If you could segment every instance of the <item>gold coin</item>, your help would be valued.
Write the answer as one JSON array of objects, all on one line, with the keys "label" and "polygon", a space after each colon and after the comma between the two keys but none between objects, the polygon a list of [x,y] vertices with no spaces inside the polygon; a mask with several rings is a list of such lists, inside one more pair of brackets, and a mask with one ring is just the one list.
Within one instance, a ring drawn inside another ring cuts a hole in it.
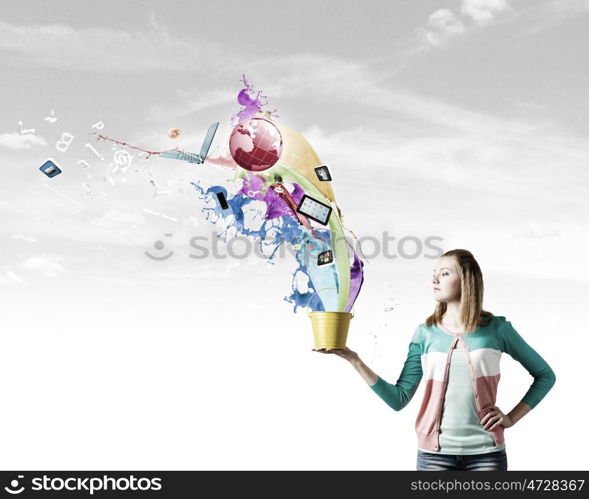
[{"label": "gold coin", "polygon": [[173,128],[168,131],[168,135],[170,138],[175,139],[179,137],[181,133],[181,130],[178,128]]}]

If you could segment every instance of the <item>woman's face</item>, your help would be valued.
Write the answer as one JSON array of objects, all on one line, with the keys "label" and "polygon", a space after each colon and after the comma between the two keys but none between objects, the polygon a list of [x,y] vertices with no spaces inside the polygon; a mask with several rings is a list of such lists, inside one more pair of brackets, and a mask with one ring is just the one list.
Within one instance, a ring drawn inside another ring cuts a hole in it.
[{"label": "woman's face", "polygon": [[436,268],[434,268],[432,281],[434,297],[437,302],[446,302],[460,300],[461,292],[460,278],[458,274],[455,257],[445,256],[438,260]]}]

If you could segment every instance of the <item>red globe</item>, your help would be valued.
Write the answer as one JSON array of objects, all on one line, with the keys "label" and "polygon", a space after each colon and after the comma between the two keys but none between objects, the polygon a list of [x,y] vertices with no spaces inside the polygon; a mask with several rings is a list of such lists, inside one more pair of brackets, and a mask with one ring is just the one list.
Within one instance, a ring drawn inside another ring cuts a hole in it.
[{"label": "red globe", "polygon": [[231,134],[229,141],[229,147],[231,155],[234,160],[238,165],[247,170],[257,172],[265,170],[274,165],[280,157],[283,143],[281,134],[277,127],[269,120],[262,118],[252,118],[238,124]]}]

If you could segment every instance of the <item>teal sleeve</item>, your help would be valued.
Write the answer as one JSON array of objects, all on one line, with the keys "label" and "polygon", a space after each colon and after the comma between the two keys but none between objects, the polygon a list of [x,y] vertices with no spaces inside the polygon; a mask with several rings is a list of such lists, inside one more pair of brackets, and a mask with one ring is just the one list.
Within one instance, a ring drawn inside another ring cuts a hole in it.
[{"label": "teal sleeve", "polygon": [[417,329],[409,346],[408,354],[401,373],[395,385],[387,382],[379,376],[375,384],[370,386],[372,390],[392,408],[397,411],[403,409],[410,401],[418,387],[423,375],[421,363],[421,345],[418,340],[419,336],[419,328]]},{"label": "teal sleeve", "polygon": [[503,341],[504,351],[517,361],[521,363],[524,367],[534,379],[532,384],[521,401],[527,403],[532,409],[542,400],[555,383],[556,379],[555,374],[550,366],[521,336],[515,329],[510,322],[505,320],[501,325],[499,329]]}]

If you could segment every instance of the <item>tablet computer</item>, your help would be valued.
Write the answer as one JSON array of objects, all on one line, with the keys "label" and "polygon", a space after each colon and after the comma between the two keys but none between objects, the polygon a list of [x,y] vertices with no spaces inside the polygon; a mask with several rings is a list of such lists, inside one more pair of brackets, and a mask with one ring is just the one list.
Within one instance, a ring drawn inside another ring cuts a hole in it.
[{"label": "tablet computer", "polygon": [[305,194],[297,207],[296,211],[321,224],[327,225],[332,209],[331,207]]}]

